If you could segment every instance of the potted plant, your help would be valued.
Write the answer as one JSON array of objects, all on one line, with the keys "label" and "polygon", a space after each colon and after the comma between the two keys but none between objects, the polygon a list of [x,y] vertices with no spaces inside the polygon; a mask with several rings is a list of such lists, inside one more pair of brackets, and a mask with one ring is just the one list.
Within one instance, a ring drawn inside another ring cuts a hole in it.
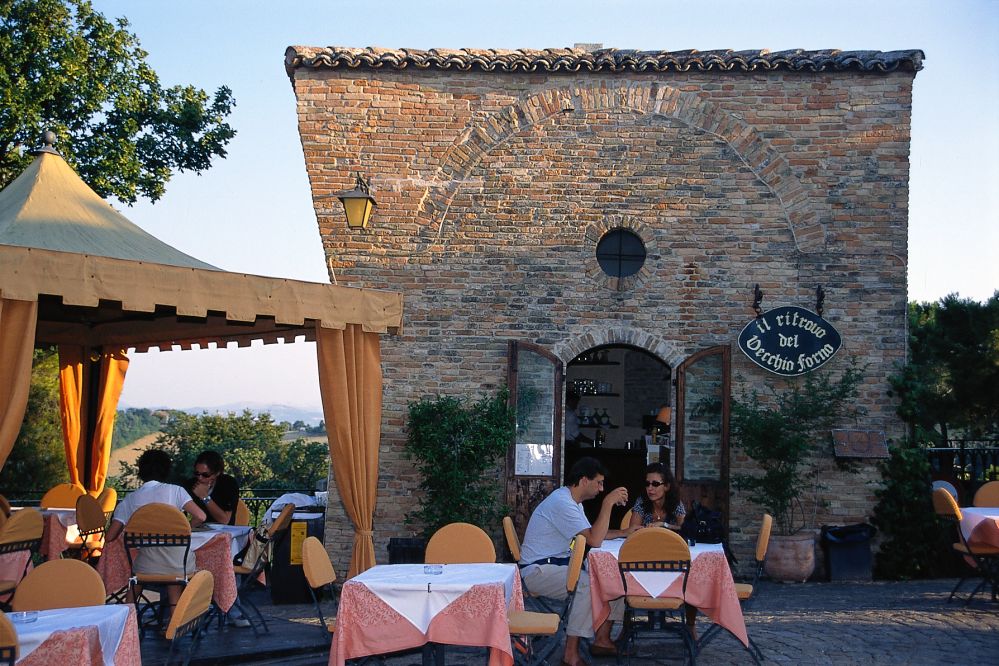
[{"label": "potted plant", "polygon": [[504,389],[495,394],[470,403],[458,398],[445,396],[410,403],[406,449],[408,456],[415,461],[422,478],[418,508],[407,515],[407,524],[420,526],[422,536],[429,538],[438,528],[452,522],[466,522],[480,526],[488,532],[498,525],[505,512],[497,482],[498,467],[513,440],[515,424],[512,411],[507,404],[508,392]]},{"label": "potted plant", "polygon": [[821,371],[790,380],[784,388],[770,387],[769,395],[762,396],[753,390],[732,403],[731,428],[735,444],[758,465],[762,473],[733,475],[735,489],[749,492],[748,499],[766,510],[774,519],[774,534],[771,538],[766,570],[773,579],[805,581],[814,571],[814,531],[802,532],[805,522],[802,499],[820,489],[815,455],[832,447],[828,431],[843,418],[859,416],[863,411],[855,402],[863,373],[852,364],[836,379]]}]

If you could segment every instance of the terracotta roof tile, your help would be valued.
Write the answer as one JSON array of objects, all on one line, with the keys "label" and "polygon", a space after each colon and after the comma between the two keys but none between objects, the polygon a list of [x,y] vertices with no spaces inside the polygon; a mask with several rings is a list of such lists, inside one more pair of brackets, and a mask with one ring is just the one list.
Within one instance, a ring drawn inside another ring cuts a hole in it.
[{"label": "terracotta roof tile", "polygon": [[504,73],[527,72],[615,72],[758,71],[781,70],[810,72],[852,70],[871,72],[888,72],[899,70],[920,71],[925,56],[921,50],[888,51],[792,50],[773,52],[766,50],[737,51],[727,50],[644,51],[611,49],[586,50],[581,48],[500,50],[496,49],[403,49],[290,46],[286,51],[286,68],[290,77],[295,69],[335,69],[339,68],[470,70]]}]

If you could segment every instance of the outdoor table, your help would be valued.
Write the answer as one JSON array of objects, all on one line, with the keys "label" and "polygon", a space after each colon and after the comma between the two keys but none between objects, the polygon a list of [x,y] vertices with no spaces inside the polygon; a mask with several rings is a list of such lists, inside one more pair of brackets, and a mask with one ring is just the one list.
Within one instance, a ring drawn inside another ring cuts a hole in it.
[{"label": "outdoor table", "polygon": [[962,515],[960,526],[965,539],[970,547],[983,546],[999,547],[999,507],[970,507],[961,509]]},{"label": "outdoor table", "polygon": [[[18,666],[49,666],[53,664],[77,664],[113,666],[141,666],[141,660],[138,631],[134,605],[129,604],[46,610],[24,614],[14,613],[8,614],[17,633],[21,657],[17,662]],[[34,621],[27,622],[20,618],[24,615],[34,616]]]},{"label": "outdoor table", "polygon": [[[39,552],[45,560],[57,559],[61,556],[62,552],[74,544],[79,535],[76,518],[75,508],[51,508],[37,509],[42,515],[44,527],[42,541]],[[12,511],[20,510],[24,507],[13,507]]]},{"label": "outdoor table", "polygon": [[[194,552],[197,569],[210,571],[214,578],[213,602],[224,612],[228,612],[237,599],[237,588],[232,561],[234,544],[231,528],[192,532],[192,543],[191,547]],[[130,575],[130,569],[125,551],[123,537],[119,538],[105,544],[105,548],[97,566],[97,571],[101,576],[109,593],[119,590],[127,586]],[[247,530],[247,537],[250,528],[242,527],[237,529]],[[189,575],[195,572],[190,570]]]},{"label": "outdoor table", "polygon": [[[413,648],[430,643],[490,647],[489,664],[493,666],[511,666],[513,659],[507,616],[509,610],[523,610],[523,598],[519,574],[515,564],[483,564],[434,565],[406,564],[376,566],[345,582],[342,589],[329,662],[330,666],[343,666],[347,660]],[[436,566],[442,573],[433,574],[428,566]]]},{"label": "outdoor table", "polygon": [[[721,544],[698,544],[691,547],[691,565],[684,594],[681,574],[660,572],[648,573],[628,572],[628,594],[643,596],[682,598],[688,604],[697,608],[713,621],[730,632],[748,648],[748,635],[733,578]],[[617,559],[618,553],[625,539],[605,540],[601,547],[591,549],[588,556],[594,628],[598,627],[609,617],[610,601],[624,596],[625,592]]]}]

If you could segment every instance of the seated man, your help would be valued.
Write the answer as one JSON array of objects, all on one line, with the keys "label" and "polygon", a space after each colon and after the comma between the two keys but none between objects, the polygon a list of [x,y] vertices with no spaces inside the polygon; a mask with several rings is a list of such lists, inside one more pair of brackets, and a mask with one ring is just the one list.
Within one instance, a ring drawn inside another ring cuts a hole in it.
[{"label": "seated man", "polygon": [[[606,471],[597,459],[585,457],[574,464],[565,478],[566,485],[556,490],[540,503],[530,518],[521,551],[521,574],[524,586],[534,594],[554,598],[565,598],[570,542],[578,533],[584,535],[589,546],[598,548],[604,539],[625,536],[633,530],[609,530],[609,523],[612,506],[626,504],[628,499],[627,488],[620,487],[610,491],[604,499],[596,523],[591,526],[580,503],[594,498],[602,491]],[[566,665],[577,666],[584,663],[579,654],[579,637],[594,638],[593,621],[588,573],[584,570],[581,575],[567,623],[567,637],[563,660]],[[618,600],[611,603],[610,618],[597,629],[590,651],[594,656],[614,656],[617,650],[610,638],[612,623],[623,618],[623,604]]]},{"label": "seated man", "polygon": [[[206,515],[197,505],[184,488],[172,484],[164,483],[169,476],[172,464],[170,457],[161,450],[147,450],[140,455],[137,464],[139,478],[144,484],[129,494],[116,506],[107,534],[106,541],[110,542],[120,537],[133,513],[142,506],[153,503],[165,503],[190,514],[192,527],[205,523]],[[141,573],[171,573],[179,576],[186,572],[189,576],[196,571],[193,551],[188,553],[186,564],[180,548],[165,547],[140,549],[135,561],[135,571]],[[181,592],[176,585],[167,586],[167,594],[171,608],[176,605]]]}]

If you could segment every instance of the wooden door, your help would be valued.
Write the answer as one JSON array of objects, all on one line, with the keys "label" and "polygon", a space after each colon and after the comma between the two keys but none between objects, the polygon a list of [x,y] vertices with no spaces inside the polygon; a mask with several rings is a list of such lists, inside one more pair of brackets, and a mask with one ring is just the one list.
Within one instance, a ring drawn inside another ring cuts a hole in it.
[{"label": "wooden door", "polygon": [[511,509],[515,526],[522,538],[530,516],[536,506],[559,485],[562,463],[563,365],[560,359],[543,347],[527,342],[509,341],[508,382],[510,404],[516,415],[516,435],[508,453],[506,483],[506,502]]},{"label": "wooden door", "polygon": [[726,534],[728,529],[729,509],[729,421],[731,380],[730,376],[731,348],[725,345],[705,349],[692,355],[677,368],[676,379],[677,394],[676,409],[675,473],[685,504],[689,507],[693,500],[722,512]]}]

